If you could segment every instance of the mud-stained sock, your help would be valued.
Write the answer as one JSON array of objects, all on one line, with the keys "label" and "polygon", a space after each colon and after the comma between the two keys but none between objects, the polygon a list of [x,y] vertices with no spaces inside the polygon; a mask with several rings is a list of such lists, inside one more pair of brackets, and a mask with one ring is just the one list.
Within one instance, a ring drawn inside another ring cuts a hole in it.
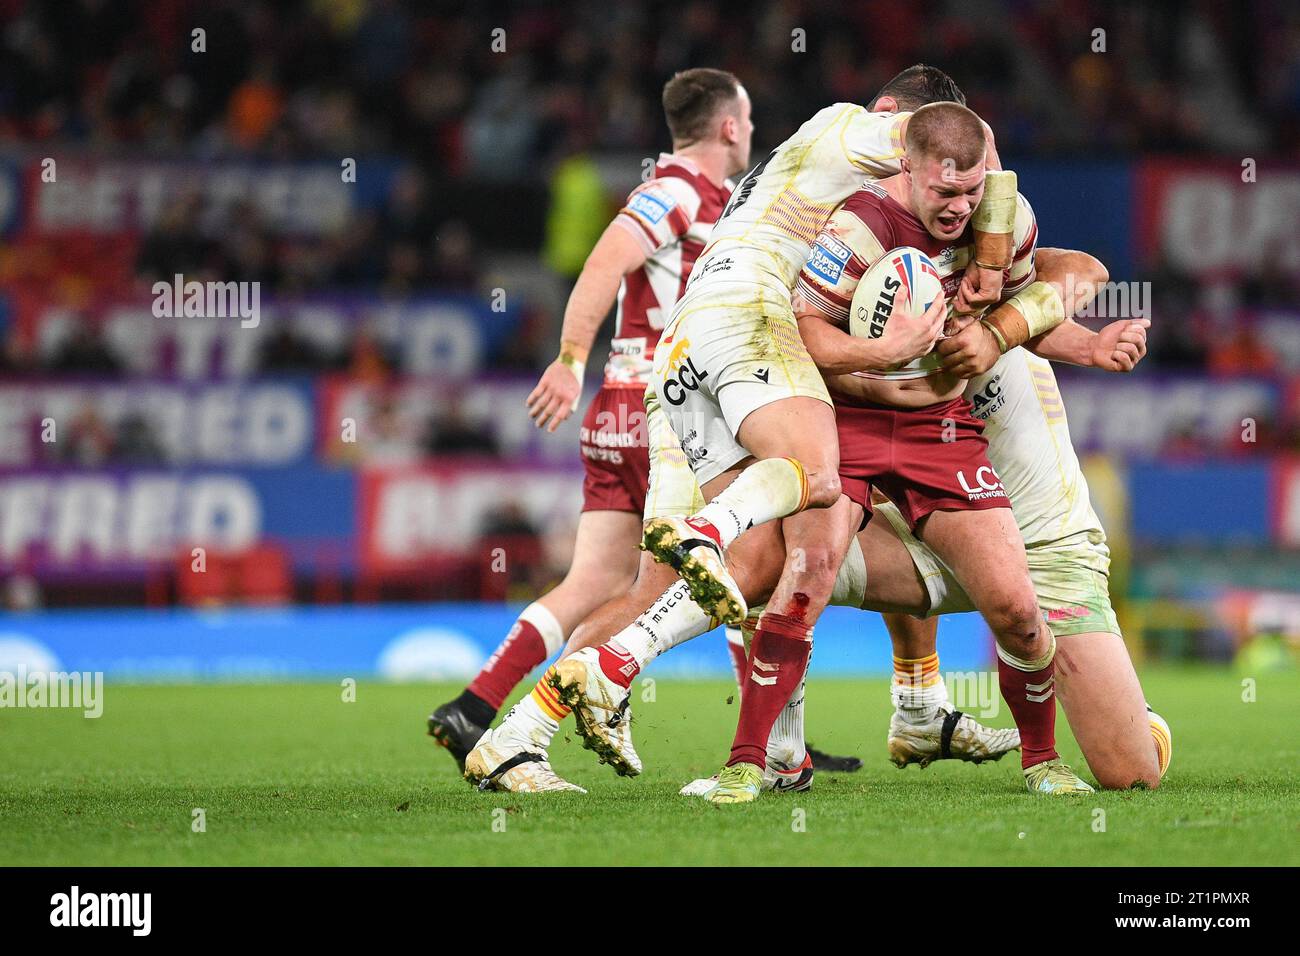
[{"label": "mud-stained sock", "polygon": [[801,511],[807,506],[809,491],[807,475],[801,463],[791,458],[762,459],[745,468],[731,484],[687,522],[726,548],[738,536],[753,526]]},{"label": "mud-stained sock", "polygon": [[[498,737],[503,737],[525,747],[546,749],[559,729],[559,722],[570,711],[555,698],[553,687],[543,686],[540,681],[533,691],[514,705],[503,720],[496,733]],[[546,677],[550,675],[554,669],[548,669]]]},{"label": "mud-stained sock", "polygon": [[[550,681],[558,674],[554,665],[549,667],[536,684],[531,692],[521,703],[530,702],[529,714],[534,706],[547,718],[557,724],[570,714],[571,709],[561,702],[557,692]],[[511,716],[519,709],[518,705],[512,711]]]}]

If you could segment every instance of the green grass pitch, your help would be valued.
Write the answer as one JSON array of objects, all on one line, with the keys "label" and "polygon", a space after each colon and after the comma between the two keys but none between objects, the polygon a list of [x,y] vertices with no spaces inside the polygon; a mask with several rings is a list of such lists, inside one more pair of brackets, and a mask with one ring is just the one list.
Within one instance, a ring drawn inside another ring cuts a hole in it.
[{"label": "green grass pitch", "polygon": [[[635,701],[635,733],[647,770],[639,779],[620,779],[594,761],[568,727],[551,752],[557,771],[590,789],[590,795],[534,796],[475,792],[458,778],[452,760],[423,734],[424,715],[460,687],[360,682],[350,704],[334,684],[105,686],[105,713],[97,721],[63,710],[0,710],[0,825],[10,865],[711,864],[1026,865],[1264,865],[1300,863],[1300,812],[1296,728],[1300,678],[1293,672],[1259,676],[1255,702],[1242,702],[1242,676],[1227,670],[1146,668],[1145,691],[1172,725],[1173,768],[1158,792],[1101,793],[1080,799],[1045,799],[1025,793],[1015,757],[981,767],[951,762],[900,771],[888,764],[883,745],[889,706],[884,680],[813,680],[808,691],[808,735],[823,749],[863,756],[867,766],[855,775],[819,775],[811,794],[767,795],[756,805],[716,808],[676,794],[679,785],[715,770],[728,746],[736,714],[735,687],[724,682],[658,681],[653,702]],[[1083,766],[1076,744],[1065,734],[1061,753],[1078,768]],[[207,832],[193,832],[194,809],[203,808]]]}]

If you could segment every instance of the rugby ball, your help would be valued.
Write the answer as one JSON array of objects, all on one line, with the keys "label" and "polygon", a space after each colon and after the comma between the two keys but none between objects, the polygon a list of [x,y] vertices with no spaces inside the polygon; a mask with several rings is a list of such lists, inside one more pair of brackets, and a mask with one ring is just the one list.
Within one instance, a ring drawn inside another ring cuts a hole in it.
[{"label": "rugby ball", "polygon": [[936,298],[943,295],[942,281],[932,260],[924,253],[913,247],[897,247],[888,252],[868,269],[858,284],[850,306],[849,333],[857,337],[878,339],[883,333],[888,320],[901,298],[907,313],[914,317],[922,316]]}]

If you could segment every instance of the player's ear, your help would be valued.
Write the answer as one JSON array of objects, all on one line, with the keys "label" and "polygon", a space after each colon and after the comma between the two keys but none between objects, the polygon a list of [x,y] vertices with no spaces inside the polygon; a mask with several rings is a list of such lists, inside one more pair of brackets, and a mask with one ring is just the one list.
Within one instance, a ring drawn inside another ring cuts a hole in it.
[{"label": "player's ear", "polygon": [[736,116],[729,114],[724,116],[720,129],[722,141],[730,145],[739,142],[739,121]]},{"label": "player's ear", "polygon": [[895,113],[899,111],[898,103],[894,97],[887,95],[883,95],[878,98],[872,109],[872,112],[883,113]]}]

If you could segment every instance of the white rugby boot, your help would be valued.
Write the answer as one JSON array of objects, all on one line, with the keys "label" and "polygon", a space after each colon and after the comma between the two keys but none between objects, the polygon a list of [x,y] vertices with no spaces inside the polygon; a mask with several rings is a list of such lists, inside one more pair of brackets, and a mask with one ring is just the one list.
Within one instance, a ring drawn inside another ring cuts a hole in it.
[{"label": "white rugby boot", "polygon": [[635,776],[642,771],[642,763],[634,748],[631,734],[630,691],[607,677],[601,667],[597,648],[588,646],[556,664],[550,682],[561,702],[572,710],[578,731],[586,748],[595,752],[600,762],[608,764],[621,776]]},{"label": "white rugby boot", "polygon": [[466,757],[464,775],[465,779],[480,790],[506,791],[520,793],[565,792],[587,793],[584,789],[561,778],[550,766],[547,750],[513,733],[504,725],[486,732]]},{"label": "white rugby boot", "polygon": [[1020,748],[1019,730],[987,728],[948,703],[942,703],[931,721],[923,724],[910,723],[896,710],[891,718],[887,742],[890,759],[900,769],[914,762],[923,768],[939,759],[957,759],[977,763],[989,760],[996,761],[1009,752]]},{"label": "white rugby boot", "polygon": [[727,568],[722,548],[711,538],[691,526],[688,519],[681,517],[663,517],[649,520],[645,525],[644,534],[640,547],[651,554],[658,563],[667,564],[677,571],[690,590],[692,597],[701,609],[723,624],[739,626],[746,618],[748,609],[741,590]]}]

